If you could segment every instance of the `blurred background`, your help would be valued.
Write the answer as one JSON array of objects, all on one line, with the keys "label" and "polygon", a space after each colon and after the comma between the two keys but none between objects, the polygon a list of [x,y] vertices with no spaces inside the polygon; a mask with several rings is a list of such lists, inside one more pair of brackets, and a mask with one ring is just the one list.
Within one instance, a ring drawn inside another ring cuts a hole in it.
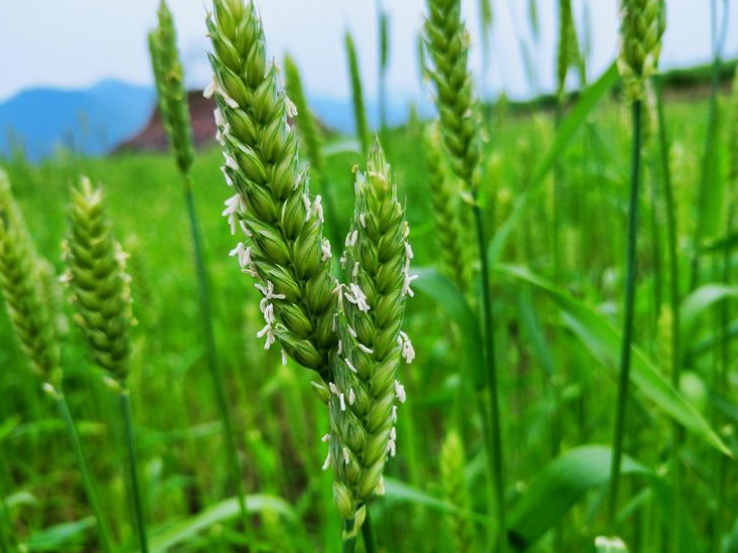
[{"label": "blurred background", "polygon": [[[74,0],[63,3],[41,0],[32,2],[9,2],[3,7],[0,30],[0,155],[8,155],[12,148],[22,147],[31,160],[41,159],[62,146],[87,154],[106,154],[147,128],[155,102],[145,33],[154,26],[157,0],[131,0],[124,2],[100,2],[96,0]],[[260,4],[271,54],[281,60],[288,51],[301,68],[311,106],[325,126],[346,133],[353,129],[346,55],[342,36],[349,29],[355,38],[361,66],[370,124],[376,127],[378,120],[377,86],[379,49],[376,17],[378,0],[272,0]],[[557,30],[557,0],[539,0],[536,4],[538,29],[531,28],[530,1],[496,0],[492,4],[492,28],[482,36],[479,2],[462,2],[472,42],[472,66],[477,78],[477,91],[491,102],[503,93],[511,100],[523,100],[554,91]],[[411,103],[423,114],[429,114],[431,101],[422,85],[418,60],[418,36],[424,12],[424,0],[385,1],[381,8],[388,13],[391,51],[387,76],[389,124],[397,125],[406,121]],[[664,42],[662,65],[663,69],[688,68],[710,63],[712,55],[710,11],[706,1],[668,0],[669,23]],[[588,72],[595,79],[611,62],[617,51],[618,13],[616,0],[573,0],[573,11]],[[189,89],[202,90],[209,80],[204,31],[205,4],[190,0],[174,0],[171,5],[179,32],[179,42]],[[723,56],[732,59],[738,50],[738,34],[730,32],[738,22],[738,10],[724,10],[725,3],[719,2],[719,21],[727,24]],[[570,76],[570,87],[577,87],[578,76]]]}]

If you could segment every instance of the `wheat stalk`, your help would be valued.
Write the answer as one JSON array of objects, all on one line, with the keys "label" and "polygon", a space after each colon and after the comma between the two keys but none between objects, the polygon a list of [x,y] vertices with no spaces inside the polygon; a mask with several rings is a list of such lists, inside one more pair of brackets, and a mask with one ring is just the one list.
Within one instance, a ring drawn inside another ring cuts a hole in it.
[{"label": "wheat stalk", "polygon": [[228,217],[232,233],[242,232],[249,244],[240,243],[233,251],[244,271],[257,278],[257,286],[264,296],[261,306],[266,326],[257,334],[266,339],[266,349],[278,341],[284,352],[305,367],[316,371],[329,380],[330,371],[330,353],[335,347],[336,281],[330,275],[331,244],[322,237],[323,210],[321,197],[310,197],[307,172],[299,170],[296,133],[287,123],[287,117],[295,111],[282,90],[276,63],[268,64],[262,23],[252,4],[245,4],[238,0],[215,0],[215,13],[207,20],[213,51],[209,56],[216,78],[207,93],[215,93],[219,108],[218,119],[226,163],[223,168],[227,182],[235,188],[235,195],[227,201],[224,215]]},{"label": "wheat stalk", "polygon": [[480,142],[471,74],[468,68],[469,37],[461,18],[460,0],[427,0],[428,13],[425,24],[425,38],[432,66],[427,69],[435,86],[437,107],[444,144],[450,156],[451,166],[455,174],[463,181],[473,217],[479,257],[485,342],[484,350],[487,367],[486,373],[489,396],[489,416],[483,402],[479,401],[479,409],[484,431],[489,476],[492,482],[499,525],[497,540],[500,553],[505,553],[507,549],[506,529],[505,480],[494,330],[495,326],[493,316],[485,223],[478,197],[480,178]]},{"label": "wheat stalk", "polygon": [[93,186],[88,178],[82,177],[78,186],[73,189],[69,212],[70,228],[64,247],[64,255],[67,267],[65,279],[70,285],[76,310],[75,319],[85,339],[95,363],[110,374],[109,385],[119,394],[121,411],[125,431],[128,456],[128,468],[134,509],[142,553],[148,553],[148,542],[140,488],[136,448],[127,378],[129,374],[131,345],[130,332],[133,321],[131,309],[130,279],[125,270],[126,256],[113,236],[112,225],[104,205],[102,188]]},{"label": "wheat stalk", "polygon": [[179,170],[182,175],[192,243],[195,255],[195,268],[198,285],[198,295],[203,334],[206,341],[208,365],[225,437],[229,467],[239,500],[240,515],[246,536],[250,538],[250,527],[245,492],[234,434],[233,426],[227,400],[226,387],[217,356],[205,256],[199,229],[199,221],[195,207],[191,168],[194,158],[190,117],[183,72],[176,45],[176,32],[172,16],[164,0],[161,0],[158,16],[159,26],[152,34],[153,38],[151,52],[155,78],[159,95],[162,115]]},{"label": "wheat stalk", "polygon": [[387,457],[394,457],[396,450],[396,401],[405,402],[405,390],[395,377],[402,359],[410,363],[415,355],[407,335],[401,331],[406,298],[414,294],[410,286],[415,277],[408,272],[413,253],[407,240],[409,229],[404,217],[404,211],[397,199],[397,187],[378,141],[370,152],[365,173],[357,172],[355,187],[356,202],[353,222],[346,241],[345,264],[349,283],[342,291],[343,316],[339,326],[340,342],[333,358],[333,380],[328,384],[331,421],[329,462],[335,473],[334,493],[339,510],[345,519],[355,523],[346,529],[346,537],[350,537],[362,524],[365,514],[365,505],[381,484],[381,478]]},{"label": "wheat stalk", "polygon": [[86,462],[76,427],[63,392],[63,373],[61,363],[61,337],[66,331],[66,323],[61,310],[61,299],[53,269],[48,262],[37,254],[19,209],[12,196],[9,179],[0,168],[0,283],[12,326],[36,374],[43,382],[44,391],[53,399],[63,421],[77,462],[85,492],[95,519],[100,547],[106,552],[112,551],[110,535],[102,513],[96,489]]}]

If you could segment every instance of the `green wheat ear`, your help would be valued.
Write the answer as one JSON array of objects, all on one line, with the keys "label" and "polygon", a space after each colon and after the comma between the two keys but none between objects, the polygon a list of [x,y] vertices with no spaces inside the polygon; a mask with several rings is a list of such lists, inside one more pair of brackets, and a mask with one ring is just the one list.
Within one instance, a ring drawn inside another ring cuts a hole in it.
[{"label": "green wheat ear", "polygon": [[0,168],[0,284],[11,324],[23,349],[28,357],[34,370],[42,379],[56,388],[60,386],[62,378],[60,363],[59,322],[55,303],[57,298],[51,292],[49,265],[36,252],[20,211],[12,195],[9,179],[4,171]]},{"label": "green wheat ear", "polygon": [[475,105],[471,75],[467,68],[469,37],[461,19],[459,0],[428,0],[428,15],[425,25],[425,38],[428,52],[434,66],[426,70],[436,87],[436,100],[444,143],[450,155],[451,166],[455,174],[467,185],[471,184],[480,158],[479,142],[475,117]]},{"label": "green wheat ear", "polygon": [[339,326],[340,342],[333,358],[333,381],[328,384],[327,396],[331,417],[330,447],[329,462],[335,473],[334,493],[339,510],[346,520],[356,519],[355,527],[361,527],[362,507],[377,490],[381,490],[381,477],[387,457],[396,455],[396,401],[405,402],[405,391],[396,378],[401,361],[411,362],[415,355],[408,337],[402,330],[406,298],[413,295],[410,285],[415,277],[408,272],[413,253],[407,240],[409,230],[402,207],[397,198],[397,187],[378,141],[369,156],[365,173],[357,172],[355,185],[356,203],[353,224],[346,241],[345,263],[349,284],[342,289],[343,316]]},{"label": "green wheat ear", "polygon": [[83,177],[78,187],[73,188],[69,214],[70,228],[65,245],[65,260],[68,268],[67,279],[71,287],[77,312],[74,318],[85,337],[95,362],[119,381],[124,382],[129,372],[128,362],[130,353],[130,327],[132,322],[129,278],[125,271],[125,255],[113,236],[111,223],[104,208],[102,188],[93,186],[89,179]]},{"label": "green wheat ear", "polygon": [[218,105],[217,117],[225,159],[223,170],[227,183],[235,188],[235,195],[227,201],[224,216],[228,217],[232,233],[241,232],[246,237],[231,253],[238,258],[242,270],[257,278],[257,286],[264,296],[261,306],[266,325],[257,335],[266,338],[267,349],[277,340],[285,352],[305,367],[316,371],[328,380],[330,372],[330,353],[336,346],[335,318],[337,299],[335,279],[330,274],[331,244],[322,237],[323,217],[322,198],[310,196],[307,172],[300,172],[296,132],[288,123],[288,115],[295,115],[295,109],[282,90],[277,65],[267,63],[265,39],[261,21],[252,3],[244,4],[239,0],[215,0],[215,12],[207,21],[213,51],[209,57],[216,78],[206,93],[215,94]]},{"label": "green wheat ear", "polygon": [[161,0],[158,13],[159,27],[149,35],[150,50],[163,121],[174,151],[178,167],[183,174],[188,174],[194,159],[194,151],[187,94],[184,84],[184,73],[179,59],[176,42],[177,36],[172,16],[165,1]]},{"label": "green wheat ear", "polygon": [[645,84],[652,74],[657,70],[661,47],[661,39],[665,29],[665,21],[664,6],[662,0],[621,0],[621,48],[618,60],[618,69],[624,82],[626,95],[630,101],[642,100],[644,94]]},{"label": "green wheat ear", "polygon": [[464,513],[471,511],[471,504],[465,476],[466,462],[462,442],[457,432],[453,431],[448,433],[443,443],[440,456],[441,479],[446,501],[460,510],[447,515],[447,520],[455,546],[454,551],[458,553],[472,553],[475,549],[476,538],[473,525],[469,519]]},{"label": "green wheat ear", "polygon": [[437,125],[433,124],[427,129],[425,137],[426,143],[426,158],[429,175],[429,189],[433,216],[436,228],[436,233],[439,243],[442,266],[462,292],[467,290],[470,278],[469,265],[466,261],[466,253],[464,249],[457,206],[458,202],[454,197],[444,163],[440,132]]}]

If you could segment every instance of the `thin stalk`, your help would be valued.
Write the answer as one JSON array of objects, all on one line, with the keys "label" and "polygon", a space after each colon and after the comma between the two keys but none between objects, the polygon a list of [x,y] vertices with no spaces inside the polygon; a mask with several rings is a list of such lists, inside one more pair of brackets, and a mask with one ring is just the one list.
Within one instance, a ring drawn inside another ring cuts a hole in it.
[{"label": "thin stalk", "polygon": [[344,520],[344,529],[342,539],[342,544],[341,553],[354,553],[357,539],[357,534],[354,528],[354,519]]},{"label": "thin stalk", "polygon": [[[661,81],[656,79],[655,84],[656,102],[660,148],[660,160],[664,191],[666,218],[668,260],[670,277],[669,282],[669,302],[672,314],[671,328],[672,346],[672,364],[670,368],[672,385],[678,388],[681,374],[680,308],[678,243],[677,220],[669,160],[670,147],[666,127]],[[680,425],[675,422],[673,428],[671,459],[672,473],[672,518],[669,525],[672,548],[677,547],[681,536],[680,516],[681,506],[681,465],[679,457],[684,432]]]},{"label": "thin stalk", "polygon": [[138,467],[135,436],[133,424],[130,397],[130,391],[124,386],[120,391],[120,405],[124,426],[126,443],[128,458],[128,463],[130,486],[137,527],[141,553],[148,553],[149,549],[145,521]]},{"label": "thin stalk", "polygon": [[630,189],[627,236],[626,283],[624,317],[618,388],[617,406],[612,453],[607,525],[609,534],[614,536],[617,516],[617,502],[620,480],[620,473],[628,394],[636,285],[637,224],[638,220],[638,199],[640,183],[641,149],[641,123],[642,107],[640,99],[632,102],[632,116],[633,130]]},{"label": "thin stalk", "polygon": [[113,551],[109,530],[105,522],[96,488],[93,482],[83,451],[76,426],[64,394],[58,391],[54,396],[56,406],[64,422],[80,473],[87,500],[95,518],[99,542],[102,551],[109,553]]},{"label": "thin stalk", "polygon": [[207,350],[208,364],[220,417],[222,422],[226,445],[226,453],[235,485],[239,504],[239,508],[245,535],[249,537],[250,528],[245,491],[243,484],[237,450],[234,438],[233,426],[226,398],[224,379],[217,358],[208,285],[208,280],[198,220],[194,203],[193,184],[192,176],[188,174],[185,178],[185,196],[191,232],[191,238],[194,250],[201,317]]},{"label": "thin stalk", "polygon": [[366,515],[364,523],[362,526],[362,532],[366,553],[380,553],[375,531],[370,514],[369,506],[366,504]]},{"label": "thin stalk", "polygon": [[504,466],[500,418],[499,395],[495,354],[494,327],[491,296],[490,292],[489,263],[487,255],[487,242],[485,234],[483,215],[478,203],[474,201],[473,209],[480,259],[482,291],[482,302],[487,363],[487,383],[490,399],[490,438],[492,459],[488,457],[495,490],[499,528],[498,539],[498,553],[507,553],[507,533],[505,499]]},{"label": "thin stalk", "polygon": [[[720,70],[722,63],[722,52],[727,32],[728,16],[724,14],[722,27],[718,36],[717,0],[711,0],[711,31],[713,51],[712,77],[707,132],[702,162],[698,202],[698,215],[702,214],[703,206],[707,200],[708,190],[714,171],[712,156],[715,149],[715,141],[718,122],[718,96],[720,81]],[[697,228],[694,239],[691,267],[690,289],[695,289],[699,283],[700,273],[700,258],[699,251],[703,237],[702,223],[698,221]],[[728,7],[727,0],[723,0],[726,11]]]}]

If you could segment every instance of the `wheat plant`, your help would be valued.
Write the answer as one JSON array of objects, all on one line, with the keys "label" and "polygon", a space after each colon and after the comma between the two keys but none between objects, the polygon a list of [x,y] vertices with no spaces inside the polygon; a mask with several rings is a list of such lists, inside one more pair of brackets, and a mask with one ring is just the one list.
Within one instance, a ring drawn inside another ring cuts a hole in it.
[{"label": "wheat plant", "polygon": [[73,190],[69,212],[70,228],[64,247],[67,270],[65,278],[70,287],[76,311],[74,318],[86,342],[94,362],[107,373],[109,385],[119,397],[122,421],[124,425],[132,503],[141,551],[147,553],[149,549],[142,498],[130,397],[127,381],[130,373],[131,340],[130,334],[133,321],[131,309],[130,279],[125,270],[126,255],[113,235],[112,226],[104,205],[102,188],[93,186],[90,180],[84,176]]},{"label": "wheat plant", "polygon": [[467,31],[461,19],[461,8],[459,0],[428,0],[425,27],[425,41],[431,61],[428,72],[434,85],[441,134],[454,173],[462,180],[470,205],[478,249],[481,285],[481,303],[485,341],[484,350],[486,365],[487,391],[489,395],[489,416],[483,402],[480,412],[484,429],[489,474],[493,484],[499,529],[496,538],[498,550],[503,553],[507,550],[505,491],[505,475],[501,426],[493,312],[490,287],[489,260],[484,217],[479,201],[480,169],[481,155],[479,129],[471,75],[468,66],[469,40]]},{"label": "wheat plant", "polygon": [[622,343],[619,370],[618,393],[613,441],[607,525],[609,535],[614,536],[616,529],[617,504],[628,398],[628,387],[630,373],[636,288],[636,268],[639,192],[641,177],[642,129],[642,105],[647,81],[657,68],[662,34],[664,30],[660,11],[662,7],[660,0],[623,0],[621,7],[621,50],[618,60],[618,66],[625,88],[625,96],[631,107],[633,135],[632,142],[630,185],[628,212],[626,273]]},{"label": "wheat plant", "polygon": [[[112,552],[112,544],[108,527],[103,515],[96,488],[88,467],[76,426],[63,391],[63,371],[61,361],[61,329],[58,321],[62,315],[59,306],[49,294],[49,289],[57,284],[49,278],[49,265],[36,251],[20,211],[13,197],[7,175],[0,168],[0,283],[10,319],[16,335],[47,395],[53,399],[61,417],[73,449],[89,505],[95,517],[100,549],[107,553]],[[6,512],[5,506],[0,506]]]},{"label": "wheat plant", "polygon": [[195,269],[198,285],[198,293],[203,335],[206,343],[208,364],[220,417],[222,422],[231,476],[237,491],[241,520],[247,535],[250,528],[246,497],[234,434],[234,430],[226,395],[226,387],[218,359],[213,327],[213,319],[205,254],[195,205],[192,166],[194,159],[193,141],[187,94],[184,84],[184,75],[176,44],[176,31],[171,13],[165,1],[161,0],[158,14],[159,26],[150,33],[150,51],[162,118],[176,162],[183,180],[185,198],[195,259]]},{"label": "wheat plant", "polygon": [[344,40],[347,56],[350,81],[356,133],[363,154],[365,155],[369,152],[370,144],[370,134],[365,105],[363,88],[358,57],[352,34],[347,29]]}]

